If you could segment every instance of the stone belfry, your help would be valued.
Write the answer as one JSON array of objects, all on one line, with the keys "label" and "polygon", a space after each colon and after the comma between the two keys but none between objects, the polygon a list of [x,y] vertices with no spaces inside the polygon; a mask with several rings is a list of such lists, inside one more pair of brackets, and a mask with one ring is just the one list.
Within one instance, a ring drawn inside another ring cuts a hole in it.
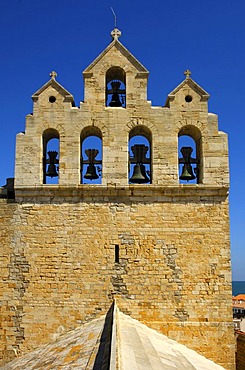
[{"label": "stone belfry", "polygon": [[227,135],[218,129],[218,116],[208,112],[209,94],[191,78],[191,72],[187,69],[184,79],[168,96],[164,106],[153,107],[147,99],[148,70],[119,42],[120,30],[113,29],[111,43],[84,71],[84,101],[76,108],[73,97],[57,80],[57,73],[51,72],[49,81],[33,95],[33,114],[27,115],[25,132],[17,135],[14,191],[16,199],[10,199],[2,189],[1,198],[1,299],[2,320],[0,350],[2,361],[6,362],[43,344],[51,342],[60,335],[106,313],[115,298],[120,310],[150,327],[187,346],[228,369],[233,369],[234,358],[233,328],[231,306],[231,280],[228,203],[229,176]]}]

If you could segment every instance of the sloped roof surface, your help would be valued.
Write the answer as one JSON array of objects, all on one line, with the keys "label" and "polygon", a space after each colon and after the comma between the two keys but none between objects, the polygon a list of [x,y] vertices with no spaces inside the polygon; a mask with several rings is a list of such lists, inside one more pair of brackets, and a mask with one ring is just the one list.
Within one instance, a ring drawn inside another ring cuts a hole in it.
[{"label": "sloped roof surface", "polygon": [[200,355],[196,352],[157,332],[151,329],[130,317],[120,312],[118,313],[119,329],[119,333],[118,335],[120,339],[119,343],[120,351],[121,370],[165,370],[225,370],[220,366]]},{"label": "sloped roof surface", "polygon": [[149,328],[138,321],[124,314],[115,306],[113,310],[111,308],[106,316],[95,319],[79,328],[63,336],[56,342],[36,350],[2,367],[1,370],[18,370],[59,369],[116,370],[208,370],[224,370],[221,366],[217,365],[213,362],[171,339]]},{"label": "sloped roof surface", "polygon": [[235,300],[244,300],[245,302],[245,294],[240,294],[238,295],[233,297],[232,299]]},{"label": "sloped roof surface", "polygon": [[[105,316],[103,316],[98,319],[96,319],[71,332],[70,332],[63,336],[56,342],[46,346],[42,346],[41,348],[29,353],[21,358],[15,360],[1,368],[3,370],[34,370],[67,369],[94,369],[94,365],[96,362],[96,355],[97,355],[105,322]],[[97,369],[101,369],[102,368],[99,363]]]},{"label": "sloped roof surface", "polygon": [[208,99],[209,98],[209,94],[199,85],[191,78],[189,77],[184,80],[171,92],[170,92],[169,96],[174,95],[185,85],[187,84],[195,91],[199,94],[199,95],[204,96]]}]

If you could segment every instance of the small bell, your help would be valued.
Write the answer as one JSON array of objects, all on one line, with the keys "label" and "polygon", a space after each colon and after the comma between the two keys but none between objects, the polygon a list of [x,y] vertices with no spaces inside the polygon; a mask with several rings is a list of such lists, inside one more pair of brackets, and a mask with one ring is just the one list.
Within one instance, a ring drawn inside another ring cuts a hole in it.
[{"label": "small bell", "polygon": [[196,177],[193,172],[192,166],[191,163],[197,163],[197,161],[196,159],[191,157],[193,150],[191,147],[182,147],[181,150],[180,150],[183,156],[183,158],[180,158],[179,161],[180,164],[183,164],[182,173],[179,178],[180,180],[189,181],[195,179]]},{"label": "small bell", "polygon": [[182,171],[182,173],[180,177],[178,178],[181,180],[189,181],[195,179],[195,175],[193,173],[192,166],[189,164],[184,164]]},{"label": "small bell", "polygon": [[84,176],[85,179],[90,180],[91,180],[91,181],[99,178],[99,177],[96,172],[96,168],[94,164],[89,164],[87,168],[87,171],[85,175]]},{"label": "small bell", "polygon": [[46,173],[46,176],[48,176],[52,178],[54,177],[58,177],[58,174],[56,164],[59,164],[58,159],[56,159],[58,152],[56,151],[50,151],[46,154],[48,154],[49,158],[46,162],[46,164],[50,164],[48,165],[48,169]]},{"label": "small bell", "polygon": [[146,175],[145,166],[142,164],[137,163],[134,167],[133,174],[131,178],[130,177],[129,182],[134,183],[140,183],[138,184],[144,183],[148,183],[150,181]]},{"label": "small bell", "polygon": [[111,82],[111,84],[113,92],[111,102],[109,104],[110,107],[122,107],[122,101],[121,103],[120,98],[118,92],[120,88],[121,83],[118,81],[113,81],[115,82]]},{"label": "small bell", "polygon": [[51,178],[59,176],[58,175],[58,174],[56,170],[56,166],[53,164],[52,164],[48,166],[48,171],[47,169],[46,176],[52,177]]}]

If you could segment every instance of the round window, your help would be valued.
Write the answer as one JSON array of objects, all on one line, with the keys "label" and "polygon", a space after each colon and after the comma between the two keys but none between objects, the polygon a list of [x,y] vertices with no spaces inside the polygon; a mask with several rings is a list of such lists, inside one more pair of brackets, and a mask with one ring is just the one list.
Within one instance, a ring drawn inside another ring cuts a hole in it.
[{"label": "round window", "polygon": [[185,101],[188,103],[190,103],[192,100],[192,96],[188,95],[185,97]]},{"label": "round window", "polygon": [[57,100],[56,99],[54,96],[50,96],[49,98],[49,102],[52,103],[53,103]]}]

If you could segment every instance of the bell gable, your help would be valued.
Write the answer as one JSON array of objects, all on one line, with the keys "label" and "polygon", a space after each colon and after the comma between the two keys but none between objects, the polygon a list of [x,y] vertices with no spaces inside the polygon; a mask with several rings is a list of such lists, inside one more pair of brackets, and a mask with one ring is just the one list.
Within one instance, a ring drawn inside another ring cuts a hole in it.
[{"label": "bell gable", "polygon": [[42,101],[44,97],[44,102],[45,104],[50,103],[55,103],[57,99],[63,101],[61,102],[66,102],[71,103],[73,107],[75,104],[73,95],[60,84],[56,81],[57,73],[53,71],[50,74],[50,80],[39,89],[32,95],[32,97],[34,104],[39,101],[43,102]]},{"label": "bell gable", "polygon": [[165,106],[170,108],[183,109],[193,109],[191,110],[200,109],[207,109],[207,102],[210,96],[206,91],[193,80],[190,76],[191,72],[187,69],[184,74],[186,75],[185,80],[180,83],[173,91],[169,93]]},{"label": "bell gable", "polygon": [[[113,93],[120,95],[120,91],[124,92],[123,102],[116,104],[117,107],[129,107],[135,105],[135,98],[142,102],[147,100],[147,96],[146,92],[147,86],[147,80],[149,72],[118,40],[118,36],[115,31],[121,32],[114,28],[112,35],[114,39],[100,55],[85,69],[83,73],[85,89],[84,94],[84,102],[94,106],[94,102],[95,96],[98,105],[100,108],[110,106],[109,102],[114,98],[108,96],[108,94],[114,95]],[[120,84],[117,91],[111,84],[113,82],[118,82],[119,80]]]}]

